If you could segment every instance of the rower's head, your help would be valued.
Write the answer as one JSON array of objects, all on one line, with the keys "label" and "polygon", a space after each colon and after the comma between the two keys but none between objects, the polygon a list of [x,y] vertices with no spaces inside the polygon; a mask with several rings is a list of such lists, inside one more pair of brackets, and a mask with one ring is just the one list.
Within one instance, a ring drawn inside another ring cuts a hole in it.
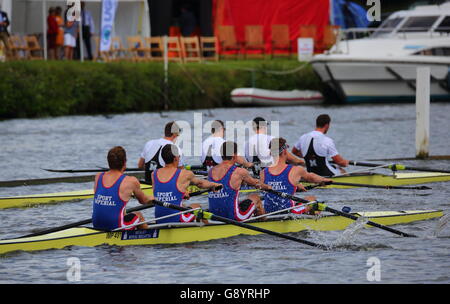
[{"label": "rower's head", "polygon": [[166,165],[174,165],[178,167],[180,156],[179,150],[177,146],[172,144],[166,144],[161,150],[161,156],[164,161]]},{"label": "rower's head", "polygon": [[267,133],[267,129],[268,123],[264,118],[260,117],[257,117],[252,121],[253,129],[256,133]]},{"label": "rower's head", "polygon": [[237,144],[235,142],[227,141],[223,143],[221,147],[221,156],[224,162],[225,161],[229,161],[236,162],[236,161],[238,150]]},{"label": "rower's head", "polygon": [[331,120],[330,116],[327,114],[320,114],[316,119],[316,130],[326,134],[329,129],[330,124]]},{"label": "rower's head", "polygon": [[109,150],[107,157],[107,159],[110,170],[114,170],[123,171],[126,169],[126,160],[127,160],[126,156],[126,152],[124,148],[120,146],[116,146]]},{"label": "rower's head", "polygon": [[164,134],[165,138],[175,143],[176,141],[176,140],[181,133],[181,129],[178,124],[174,121],[171,121],[165,125]]},{"label": "rower's head", "polygon": [[223,121],[221,120],[216,120],[212,122],[211,129],[211,134],[216,136],[223,137],[224,137],[225,126]]},{"label": "rower's head", "polygon": [[289,146],[284,138],[274,138],[270,141],[269,146],[270,152],[273,158],[275,159],[277,158],[281,160],[286,160]]}]

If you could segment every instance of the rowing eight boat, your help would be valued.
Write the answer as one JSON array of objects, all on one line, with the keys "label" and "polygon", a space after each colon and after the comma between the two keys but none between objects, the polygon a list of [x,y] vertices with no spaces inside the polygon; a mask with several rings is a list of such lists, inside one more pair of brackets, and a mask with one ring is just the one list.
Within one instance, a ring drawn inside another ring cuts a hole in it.
[{"label": "rowing eight boat", "polygon": [[[122,246],[135,245],[176,244],[227,238],[242,234],[251,235],[261,234],[259,232],[227,224],[222,224],[217,222],[205,225],[200,223],[179,223],[152,225],[147,230],[141,230],[106,232],[84,227],[73,228],[34,237],[0,240],[0,254],[16,251],[31,251],[64,248],[70,246],[84,246],[91,247],[105,244]],[[318,217],[305,215],[279,215],[277,216],[269,216],[266,221],[248,222],[249,224],[280,233],[290,233],[305,230],[327,231],[338,230],[343,230],[355,221],[344,217],[333,215],[323,215]],[[414,211],[396,211],[360,212],[353,214],[383,225],[391,225],[402,224],[435,218],[443,216],[443,212],[439,210],[416,210]]]},{"label": "rowing eight boat", "polygon": [[[384,186],[400,186],[420,184],[437,182],[450,181],[450,174],[430,172],[421,172],[419,173],[397,173],[394,175],[388,175],[372,173],[373,174],[358,174],[347,176],[343,176],[332,178],[335,182],[375,185]],[[8,197],[0,197],[0,209],[19,207],[27,207],[33,205],[77,200],[90,199],[94,195],[93,190],[81,190],[79,191],[63,192],[31,195]],[[149,195],[152,194],[152,187],[147,185],[140,185],[144,192]],[[330,185],[326,188],[351,188],[348,186]],[[243,192],[248,192],[255,191],[254,189],[244,189]],[[199,189],[193,186],[189,191],[196,191]]]}]

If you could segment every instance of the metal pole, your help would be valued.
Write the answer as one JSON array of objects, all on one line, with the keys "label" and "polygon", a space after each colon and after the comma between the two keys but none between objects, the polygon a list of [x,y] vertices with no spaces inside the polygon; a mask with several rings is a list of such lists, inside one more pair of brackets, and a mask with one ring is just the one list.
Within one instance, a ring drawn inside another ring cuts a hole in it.
[{"label": "metal pole", "polygon": [[79,30],[79,39],[80,57],[80,62],[84,62],[84,52],[83,35],[83,29],[82,25],[83,21],[83,14],[81,10],[80,13]]},{"label": "metal pole", "polygon": [[430,67],[417,67],[416,94],[416,158],[427,158],[429,155],[429,129],[430,125],[429,121],[430,111]]},{"label": "metal pole", "polygon": [[44,0],[42,3],[42,12],[43,18],[42,16],[43,22],[43,35],[44,59],[46,60],[48,59],[48,55],[47,38],[47,28],[46,11],[47,9],[46,0]]},{"label": "metal pole", "polygon": [[163,37],[164,57],[164,82],[165,100],[164,109],[167,110],[168,110],[168,102],[169,98],[168,96],[169,92],[168,79],[168,39],[167,35],[164,35]]}]

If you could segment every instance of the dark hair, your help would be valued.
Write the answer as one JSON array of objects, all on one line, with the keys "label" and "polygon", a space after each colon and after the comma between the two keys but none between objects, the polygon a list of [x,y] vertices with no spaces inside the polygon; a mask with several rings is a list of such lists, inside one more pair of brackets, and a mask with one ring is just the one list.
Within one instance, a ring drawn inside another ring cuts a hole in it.
[{"label": "dark hair", "polygon": [[288,147],[286,143],[288,142],[283,138],[273,138],[270,142],[269,146],[270,152],[272,155],[277,156],[279,155]]},{"label": "dark hair", "polygon": [[161,156],[164,161],[166,164],[170,164],[174,162],[175,158],[176,157],[180,155],[179,152],[178,147],[172,144],[168,144],[164,146],[161,151]]},{"label": "dark hair", "polygon": [[107,157],[109,168],[115,170],[121,170],[125,164],[126,160],[126,152],[124,148],[120,146],[116,146],[109,150]]},{"label": "dark hair", "polygon": [[231,160],[233,156],[237,154],[237,145],[235,142],[227,141],[223,143],[221,147],[221,155],[223,160]]},{"label": "dark hair", "polygon": [[253,119],[252,123],[254,130],[259,130],[262,126],[267,127],[268,123],[264,118],[260,117],[257,117]]},{"label": "dark hair", "polygon": [[316,120],[316,127],[322,128],[323,127],[327,124],[329,124],[331,120],[330,116],[326,114],[322,114],[318,116]]},{"label": "dark hair", "polygon": [[61,14],[62,12],[62,8],[59,6],[58,5],[55,9],[55,12]]},{"label": "dark hair", "polygon": [[174,135],[175,134],[179,134],[181,133],[181,129],[175,121],[171,121],[165,125],[165,127],[164,131],[165,137],[170,137]]},{"label": "dark hair", "polygon": [[57,11],[55,9],[54,7],[50,7],[48,11],[49,14],[51,14]]},{"label": "dark hair", "polygon": [[224,124],[225,123],[221,120],[217,120],[213,121],[213,122],[211,126],[211,133],[213,134],[220,129],[220,128],[225,129]]}]

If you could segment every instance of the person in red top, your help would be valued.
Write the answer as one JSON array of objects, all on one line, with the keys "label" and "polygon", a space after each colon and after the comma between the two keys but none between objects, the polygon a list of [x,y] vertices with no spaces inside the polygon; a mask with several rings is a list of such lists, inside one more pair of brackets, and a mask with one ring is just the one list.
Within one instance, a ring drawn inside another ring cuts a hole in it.
[{"label": "person in red top", "polygon": [[53,59],[52,60],[56,59],[56,40],[59,28],[58,25],[56,18],[56,12],[54,7],[50,7],[49,12],[49,14],[47,18],[47,37],[48,51],[49,59]]}]

